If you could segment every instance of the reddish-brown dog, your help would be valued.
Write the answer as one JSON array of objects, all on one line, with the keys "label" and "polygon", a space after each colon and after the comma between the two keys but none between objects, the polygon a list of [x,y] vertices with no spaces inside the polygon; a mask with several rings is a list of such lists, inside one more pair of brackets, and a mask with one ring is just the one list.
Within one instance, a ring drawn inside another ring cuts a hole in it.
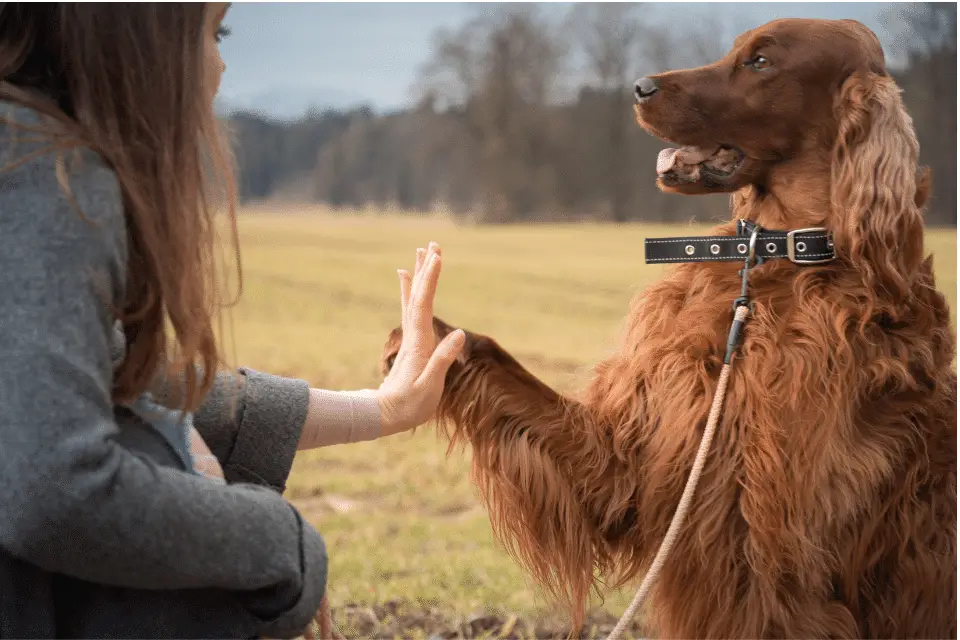
[{"label": "reddish-brown dog", "polygon": [[[718,429],[690,514],[653,592],[647,620],[659,637],[956,638],[956,409],[955,338],[945,298],[935,289],[931,258],[924,255],[922,213],[930,183],[917,164],[918,142],[875,35],[858,23],[850,21],[779,20],[742,35],[724,58],[703,68],[666,73],[637,82],[637,120],[646,130],[685,148],[662,153],[658,166],[660,188],[681,193],[732,192],[733,215],[776,230],[823,226],[833,231],[837,258],[828,264],[802,267],[780,259],[753,269],[750,284],[754,307],[734,369]],[[533,376],[489,337],[469,333],[464,353],[450,371],[440,413],[454,441],[470,442],[474,470],[497,534],[539,580],[570,605],[576,623],[582,620],[587,596],[599,579],[617,584],[641,578],[664,535],[691,467],[715,389],[740,278],[736,261],[681,265],[633,301],[619,352],[596,367],[592,383],[578,399],[563,398]],[[400,341],[397,329],[384,348],[383,367],[388,369]],[[716,233],[734,235],[732,222]],[[438,334],[452,330],[438,319]]]}]

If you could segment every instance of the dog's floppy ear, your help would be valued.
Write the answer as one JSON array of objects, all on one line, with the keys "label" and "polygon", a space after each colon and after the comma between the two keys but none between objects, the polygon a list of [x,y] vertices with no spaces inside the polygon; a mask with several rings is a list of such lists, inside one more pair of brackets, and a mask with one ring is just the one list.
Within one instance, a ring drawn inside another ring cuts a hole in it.
[{"label": "dog's floppy ear", "polygon": [[919,148],[910,117],[903,107],[899,89],[890,76],[866,72],[855,72],[843,83],[834,105],[839,126],[832,156],[831,201],[835,223],[838,254],[846,255],[863,274],[865,281],[872,290],[885,290],[886,294],[901,297],[908,295],[913,274],[922,262],[923,235],[922,218],[919,203],[925,199],[929,184],[918,172],[917,164]]}]

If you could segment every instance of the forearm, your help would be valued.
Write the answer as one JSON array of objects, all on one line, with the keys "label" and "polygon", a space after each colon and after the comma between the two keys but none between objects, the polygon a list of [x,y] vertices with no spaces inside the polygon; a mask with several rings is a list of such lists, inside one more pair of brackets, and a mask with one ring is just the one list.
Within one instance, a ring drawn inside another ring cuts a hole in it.
[{"label": "forearm", "polygon": [[[305,626],[325,588],[327,559],[321,538],[274,490],[246,485],[223,486],[173,469],[155,467],[147,461],[119,450],[106,456],[101,465],[67,484],[40,482],[11,488],[24,499],[44,505],[42,510],[5,498],[8,520],[0,526],[0,544],[14,556],[47,571],[77,577],[90,582],[121,587],[160,589],[214,588],[234,592],[239,603],[267,622],[261,632],[270,637],[286,637]],[[66,472],[58,466],[47,470],[62,478]]]},{"label": "forearm", "polygon": [[303,450],[339,444],[374,440],[382,436],[380,408],[375,392],[371,390],[349,391],[332,391],[320,389],[310,389],[306,421],[301,433],[297,448]]},{"label": "forearm", "polygon": [[[380,409],[374,390],[332,391],[308,387],[304,381],[265,374],[242,368],[237,375],[227,372],[218,374],[216,382],[194,417],[195,427],[230,479],[230,469],[242,458],[241,466],[273,480],[272,484],[280,488],[288,473],[295,451],[355,442],[375,440],[382,435]],[[271,451],[270,455],[259,455],[261,451]]]}]

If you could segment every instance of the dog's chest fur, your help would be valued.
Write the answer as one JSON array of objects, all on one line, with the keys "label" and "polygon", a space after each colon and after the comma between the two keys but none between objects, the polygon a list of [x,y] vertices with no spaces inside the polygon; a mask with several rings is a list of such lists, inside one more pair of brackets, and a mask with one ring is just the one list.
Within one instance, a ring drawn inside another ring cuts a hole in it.
[{"label": "dog's chest fur", "polygon": [[[878,574],[890,571],[882,563],[902,541],[890,538],[911,527],[941,538],[945,530],[930,513],[951,507],[930,494],[929,481],[952,484],[955,500],[955,465],[932,470],[923,452],[950,435],[946,428],[922,423],[914,411],[926,402],[931,416],[941,415],[950,393],[914,391],[878,393],[903,371],[901,338],[852,328],[843,291],[827,278],[790,275],[773,267],[757,277],[753,297],[755,303],[733,371],[717,433],[686,526],[659,581],[659,630],[669,636],[861,636],[888,586],[877,589]],[[691,467],[712,400],[739,281],[733,266],[710,268],[681,268],[635,302],[625,350],[601,366],[587,401],[605,411],[615,445],[637,457],[626,473],[639,475],[637,512],[649,521],[619,534],[618,544],[639,545],[650,559],[666,530]],[[640,398],[624,403],[623,378],[636,384]],[[873,555],[873,566],[852,565],[853,559]],[[934,582],[944,576],[928,566],[927,579]],[[916,504],[918,493],[931,499],[927,505]],[[744,601],[760,605],[744,612]]]}]

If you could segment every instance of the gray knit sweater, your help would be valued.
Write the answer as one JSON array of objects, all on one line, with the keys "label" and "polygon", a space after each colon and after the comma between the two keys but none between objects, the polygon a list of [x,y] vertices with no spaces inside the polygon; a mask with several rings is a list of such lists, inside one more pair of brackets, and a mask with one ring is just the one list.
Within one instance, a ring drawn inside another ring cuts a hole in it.
[{"label": "gray knit sweater", "polygon": [[[303,631],[317,608],[326,586],[327,560],[322,538],[280,494],[290,469],[308,407],[308,384],[247,370],[235,404],[227,377],[222,377],[193,421],[222,466],[229,484],[218,484],[191,472],[169,442],[138,413],[111,403],[113,321],[107,303],[119,302],[125,285],[126,237],[118,179],[94,153],[67,154],[70,190],[84,217],[72,209],[58,182],[56,156],[45,154],[0,175],[0,637],[290,637]],[[40,143],[0,120],[0,168],[40,147]],[[39,121],[32,111],[0,103],[0,114],[28,124]]]}]

